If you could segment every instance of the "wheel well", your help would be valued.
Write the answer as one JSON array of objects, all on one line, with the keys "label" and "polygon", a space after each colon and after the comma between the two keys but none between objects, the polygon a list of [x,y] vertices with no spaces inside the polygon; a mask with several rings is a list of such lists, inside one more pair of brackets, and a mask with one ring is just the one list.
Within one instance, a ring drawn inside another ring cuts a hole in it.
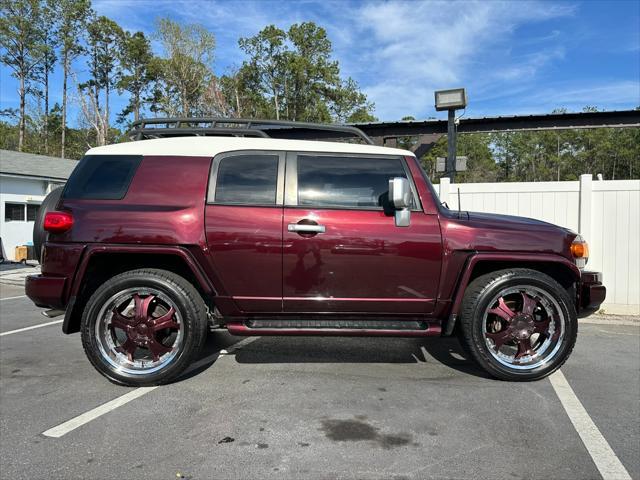
[{"label": "wheel well", "polygon": [[526,268],[544,273],[551,277],[563,286],[565,289],[570,290],[574,287],[576,280],[575,274],[567,267],[557,262],[529,262],[493,261],[480,261],[473,268],[469,281],[470,284],[474,279],[485,274],[499,270],[513,268]]},{"label": "wheel well", "polygon": [[142,268],[152,268],[170,271],[181,276],[191,283],[198,291],[209,308],[213,309],[213,303],[210,295],[207,295],[192,270],[180,256],[171,254],[105,252],[92,255],[84,272],[80,289],[72,307],[72,311],[68,313],[69,319],[65,333],[74,333],[79,331],[82,314],[87,301],[99,286],[110,278],[121,273]]},{"label": "wheel well", "polygon": [[[575,290],[576,278],[574,273],[568,267],[557,262],[548,262],[542,261],[538,262],[506,261],[479,261],[473,268],[468,282],[464,287],[465,290],[472,281],[485,274],[500,270],[514,268],[526,268],[544,273],[552,278],[565,288],[572,298],[575,298]],[[460,331],[460,322],[447,319],[444,331],[446,335],[454,334]]]}]

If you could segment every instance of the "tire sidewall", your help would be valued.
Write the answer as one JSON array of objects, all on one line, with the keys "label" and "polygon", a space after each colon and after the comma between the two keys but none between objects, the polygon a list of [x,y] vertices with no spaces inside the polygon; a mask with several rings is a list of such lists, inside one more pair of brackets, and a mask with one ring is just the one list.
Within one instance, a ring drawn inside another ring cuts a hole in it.
[{"label": "tire sidewall", "polygon": [[[550,277],[544,276],[531,276],[519,274],[507,275],[489,284],[482,292],[481,296],[476,304],[473,312],[472,327],[472,339],[475,349],[479,350],[489,369],[500,378],[507,379],[534,379],[543,378],[559,368],[564,362],[571,351],[576,340],[578,327],[576,314],[570,298],[566,291]],[[522,287],[533,286],[541,289],[554,298],[560,307],[565,319],[564,334],[559,348],[552,360],[545,364],[529,370],[520,370],[507,367],[496,360],[490,351],[490,347],[486,345],[483,329],[484,314],[490,306],[489,302],[501,291],[508,287]]]},{"label": "tire sidewall", "polygon": [[[195,348],[199,348],[193,333],[195,329],[194,321],[199,313],[179,286],[168,280],[161,277],[133,275],[121,279],[116,278],[97,289],[88,302],[83,314],[82,323],[82,339],[87,355],[94,366],[103,374],[117,383],[140,386],[153,385],[170,381],[185,368],[184,364],[190,362],[190,352]],[[106,302],[114,295],[129,288],[155,288],[171,299],[177,307],[182,321],[183,340],[179,351],[170,363],[152,374],[131,374],[123,372],[119,372],[102,357],[96,336],[96,325],[100,311]]]}]

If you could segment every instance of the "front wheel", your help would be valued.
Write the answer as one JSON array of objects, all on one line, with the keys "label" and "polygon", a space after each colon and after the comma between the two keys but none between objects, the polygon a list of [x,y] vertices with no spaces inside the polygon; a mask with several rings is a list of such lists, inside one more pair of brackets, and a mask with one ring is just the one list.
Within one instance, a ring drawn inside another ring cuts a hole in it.
[{"label": "front wheel", "polygon": [[500,379],[528,381],[543,378],[561,367],[573,349],[577,335],[577,314],[571,298],[565,289],[551,277],[535,270],[523,269],[510,269],[490,273],[477,278],[469,286],[464,297],[461,315],[462,340],[477,362],[492,375]]},{"label": "front wheel", "polygon": [[206,337],[207,321],[205,304],[196,289],[183,278],[171,272],[153,269],[139,269],[116,275],[99,287],[87,302],[82,319],[82,342],[86,355],[97,370],[113,382],[133,386],[146,386],[166,383],[174,379],[186,369],[200,351]]}]

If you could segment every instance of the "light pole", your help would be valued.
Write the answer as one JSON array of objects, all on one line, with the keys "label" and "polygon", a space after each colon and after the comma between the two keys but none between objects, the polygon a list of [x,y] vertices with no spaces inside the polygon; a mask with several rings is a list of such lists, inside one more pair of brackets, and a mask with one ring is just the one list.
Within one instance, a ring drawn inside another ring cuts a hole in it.
[{"label": "light pole", "polygon": [[438,111],[448,110],[448,128],[447,132],[448,150],[446,162],[445,175],[450,178],[451,183],[453,183],[456,169],[456,137],[455,110],[465,108],[467,104],[467,97],[465,88],[458,88],[445,90],[435,91],[435,109]]}]

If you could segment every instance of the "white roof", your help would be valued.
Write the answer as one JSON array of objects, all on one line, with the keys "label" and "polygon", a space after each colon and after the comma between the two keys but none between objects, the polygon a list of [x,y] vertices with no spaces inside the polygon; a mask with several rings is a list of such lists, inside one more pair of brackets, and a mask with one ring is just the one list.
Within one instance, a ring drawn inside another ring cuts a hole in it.
[{"label": "white roof", "polygon": [[195,136],[140,140],[92,148],[85,154],[90,155],[118,155],[177,156],[204,156],[213,157],[219,153],[240,150],[306,151],[311,152],[377,154],[412,156],[412,152],[406,150],[367,145],[333,142],[273,139],[267,138],[217,137]]}]

